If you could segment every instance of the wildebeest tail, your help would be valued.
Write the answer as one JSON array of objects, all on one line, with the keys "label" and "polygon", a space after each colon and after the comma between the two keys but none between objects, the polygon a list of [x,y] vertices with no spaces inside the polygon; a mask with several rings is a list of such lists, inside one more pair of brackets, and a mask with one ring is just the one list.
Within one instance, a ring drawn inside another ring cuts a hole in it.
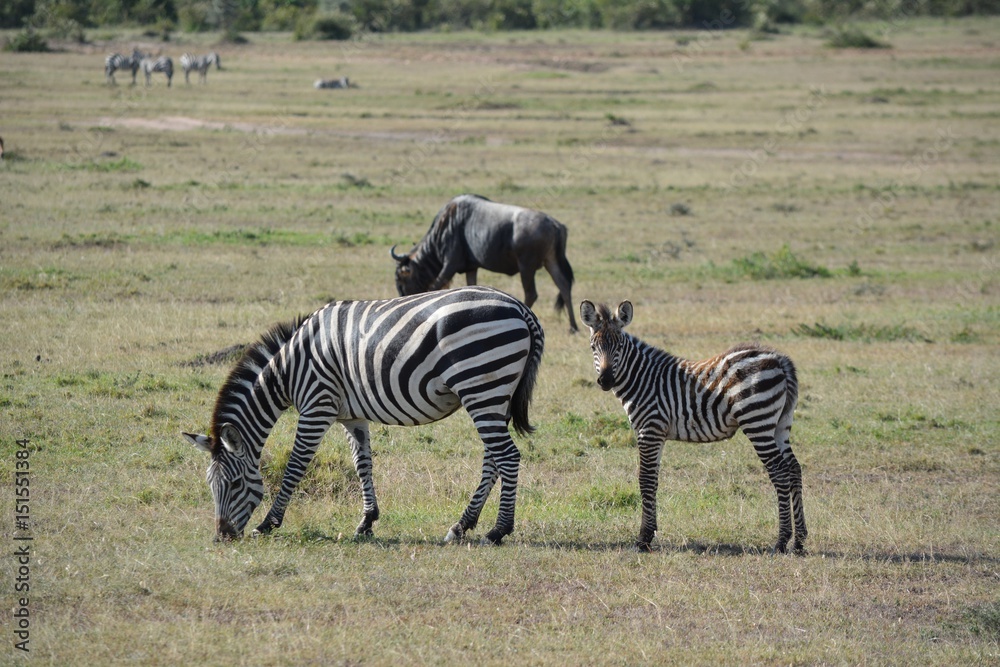
[{"label": "wildebeest tail", "polygon": [[[564,275],[570,286],[572,286],[574,279],[574,275],[573,270],[566,257],[566,250],[568,231],[562,226],[556,249],[557,253],[557,259],[560,270]],[[572,308],[572,304],[566,304],[564,298],[560,290],[555,303],[555,309],[558,311],[564,308],[568,311]]]},{"label": "wildebeest tail", "polygon": [[528,412],[544,348],[544,333],[535,315],[525,307],[525,320],[528,325],[531,345],[522,375],[511,401],[511,416],[514,429],[521,435],[528,435],[534,432],[535,428],[529,422]]}]

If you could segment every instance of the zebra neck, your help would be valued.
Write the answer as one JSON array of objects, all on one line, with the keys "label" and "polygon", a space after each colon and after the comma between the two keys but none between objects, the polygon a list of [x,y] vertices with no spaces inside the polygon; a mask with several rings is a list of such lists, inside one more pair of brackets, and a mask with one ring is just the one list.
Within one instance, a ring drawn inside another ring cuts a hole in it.
[{"label": "zebra neck", "polygon": [[278,418],[291,404],[287,387],[287,374],[284,370],[282,351],[301,321],[276,326],[259,341],[248,347],[240,361],[236,365],[220,390],[212,420],[214,437],[218,438],[224,424],[231,424],[240,432],[245,445],[249,447],[254,461],[258,460],[264,444]]},{"label": "zebra neck", "polygon": [[622,366],[625,370],[618,379],[614,389],[616,397],[626,402],[634,398],[639,394],[648,392],[650,383],[663,376],[679,362],[676,357],[633,336],[625,333],[625,342],[622,354]]}]

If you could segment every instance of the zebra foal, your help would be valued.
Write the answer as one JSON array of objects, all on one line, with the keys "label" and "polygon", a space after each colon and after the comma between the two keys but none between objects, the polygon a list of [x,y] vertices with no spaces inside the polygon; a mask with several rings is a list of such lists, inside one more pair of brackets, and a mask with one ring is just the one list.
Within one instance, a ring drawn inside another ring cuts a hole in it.
[{"label": "zebra foal", "polygon": [[480,484],[458,522],[448,532],[445,542],[461,538],[475,527],[485,502],[498,478],[501,482],[498,518],[486,539],[496,544],[513,531],[520,454],[509,433],[509,423],[521,434],[533,432],[527,412],[544,346],[544,335],[536,317],[526,306],[507,294],[487,287],[468,287],[389,300],[332,302],[299,321],[277,326],[247,349],[219,391],[208,435],[184,433],[189,442],[212,455],[206,477],[215,503],[216,540],[239,537],[265,493],[259,466],[263,446],[280,414],[294,405],[300,415],[293,447],[277,497],[255,533],[267,533],[280,526],[288,503],[327,430],[337,421],[344,427],[362,488],[364,514],[355,535],[370,535],[379,512],[372,475],[369,421],[389,425],[414,425],[435,422],[464,407],[471,417],[485,447]]},{"label": "zebra foal", "polygon": [[784,552],[794,532],[794,551],[802,553],[807,533],[803,508],[801,468],[790,447],[790,433],[798,391],[795,367],[788,357],[754,344],[737,345],[725,353],[702,361],[681,360],[622,331],[633,319],[633,305],[624,300],[613,313],[606,305],[597,306],[586,300],[581,303],[581,318],[591,332],[590,344],[601,390],[612,390],[622,404],[637,438],[639,455],[639,484],[643,515],[636,547],[647,551],[657,529],[656,496],[664,441],[714,442],[730,438],[740,429],[746,434],[764,465],[777,494],[779,529],[775,552]]}]

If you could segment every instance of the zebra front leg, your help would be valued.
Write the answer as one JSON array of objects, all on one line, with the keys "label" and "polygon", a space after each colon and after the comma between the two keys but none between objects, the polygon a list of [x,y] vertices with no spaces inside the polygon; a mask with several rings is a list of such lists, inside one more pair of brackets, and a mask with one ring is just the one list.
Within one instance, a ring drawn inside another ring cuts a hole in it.
[{"label": "zebra front leg", "polygon": [[369,426],[368,422],[361,420],[343,423],[351,447],[354,466],[362,487],[364,515],[355,532],[355,537],[373,537],[373,523],[379,519],[379,510],[373,481]]},{"label": "zebra front leg", "polygon": [[300,416],[292,452],[284,472],[281,487],[265,519],[252,533],[254,537],[267,534],[282,525],[284,515],[291,497],[301,480],[314,457],[324,434],[332,423],[334,416],[328,413],[310,413],[302,412]]},{"label": "zebra front leg", "polygon": [[458,523],[454,524],[450,529],[444,540],[445,543],[462,540],[466,532],[472,531],[476,526],[487,497],[488,497],[499,475],[498,469],[488,451],[484,453],[481,481],[468,506],[463,513]]},{"label": "zebra front leg", "polygon": [[664,439],[657,435],[652,434],[640,433],[638,437],[639,463],[639,485],[642,508],[641,524],[636,546],[639,551],[646,552],[651,551],[651,543],[657,530],[657,498],[660,460]]}]

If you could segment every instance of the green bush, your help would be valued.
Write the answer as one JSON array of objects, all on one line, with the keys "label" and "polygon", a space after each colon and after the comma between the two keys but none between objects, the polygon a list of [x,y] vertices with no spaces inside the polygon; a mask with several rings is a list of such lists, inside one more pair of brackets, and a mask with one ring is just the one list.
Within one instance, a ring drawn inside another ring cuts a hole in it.
[{"label": "green bush", "polygon": [[35,31],[29,27],[19,32],[7,40],[4,46],[4,51],[13,52],[46,52],[50,51],[47,41],[43,38]]},{"label": "green bush", "polygon": [[892,48],[889,44],[878,40],[870,36],[858,27],[839,27],[827,41],[827,45],[833,48],[858,48],[863,49]]},{"label": "green bush", "polygon": [[312,34],[316,39],[327,40],[345,40],[350,39],[353,33],[353,22],[351,18],[343,14],[325,14],[315,17],[312,24]]}]

